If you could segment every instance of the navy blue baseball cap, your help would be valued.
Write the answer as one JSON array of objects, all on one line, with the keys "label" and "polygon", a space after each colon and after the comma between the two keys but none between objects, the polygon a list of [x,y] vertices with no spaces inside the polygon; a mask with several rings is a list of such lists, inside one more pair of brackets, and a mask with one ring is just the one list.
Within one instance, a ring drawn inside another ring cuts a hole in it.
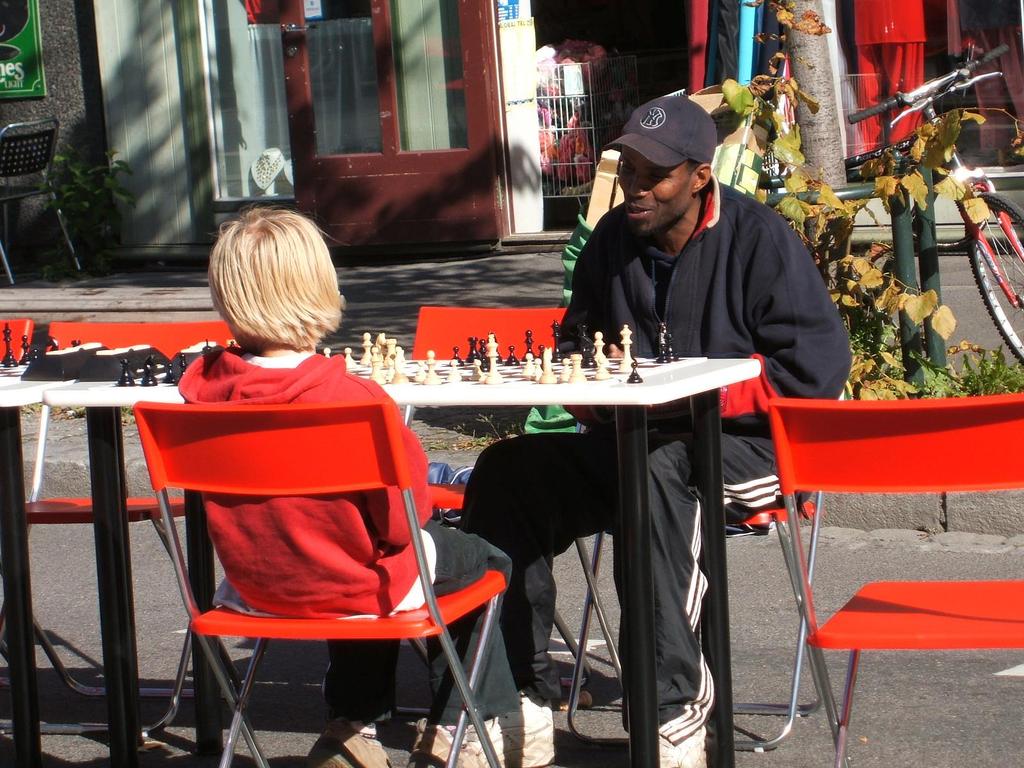
[{"label": "navy blue baseball cap", "polygon": [[621,136],[608,144],[608,148],[629,147],[659,167],[672,168],[688,160],[704,163],[711,163],[717,143],[717,133],[714,121],[704,109],[684,95],[669,95],[654,99],[642,105],[635,110],[625,125]]}]

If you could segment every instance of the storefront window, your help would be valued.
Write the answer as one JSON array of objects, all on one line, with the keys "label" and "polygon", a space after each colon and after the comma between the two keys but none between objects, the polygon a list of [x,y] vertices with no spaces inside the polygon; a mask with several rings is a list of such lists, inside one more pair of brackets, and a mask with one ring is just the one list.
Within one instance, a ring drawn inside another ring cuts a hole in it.
[{"label": "storefront window", "polygon": [[310,68],[310,78],[316,127],[317,155],[328,155],[381,152],[379,94],[370,0],[330,0],[319,4],[318,18],[307,18]]},{"label": "storefront window", "polygon": [[215,197],[220,200],[293,196],[291,157],[288,132],[280,25],[262,6],[277,5],[246,0],[204,0],[206,25],[207,82],[211,111]]},{"label": "storefront window", "polygon": [[463,77],[460,27],[457,0],[391,0],[393,42],[401,144],[403,150],[437,150],[467,147],[466,104]]},{"label": "storefront window", "polygon": [[[843,105],[847,112],[863,109],[899,91],[907,91],[961,64],[967,58],[978,57],[1004,43],[1009,46],[1008,54],[977,71],[1002,71],[1005,78],[994,78],[977,84],[970,92],[935,105],[939,112],[961,106],[982,112],[987,121],[982,125],[967,124],[958,144],[965,161],[976,165],[1005,166],[1018,164],[1010,145],[1016,133],[1014,119],[1024,113],[1024,42],[1021,35],[1021,6],[1017,0],[839,0],[837,20]],[[860,153],[907,136],[920,123],[914,116],[891,128],[887,123],[892,115],[873,118],[846,128],[848,154]]]}]

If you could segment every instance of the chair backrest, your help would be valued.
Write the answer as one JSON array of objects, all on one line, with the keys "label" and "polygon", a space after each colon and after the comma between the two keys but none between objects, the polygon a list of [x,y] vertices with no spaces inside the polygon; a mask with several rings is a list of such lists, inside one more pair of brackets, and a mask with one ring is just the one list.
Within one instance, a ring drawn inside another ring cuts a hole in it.
[{"label": "chair backrest", "polygon": [[[33,320],[25,318],[13,318],[11,319],[0,319],[0,334],[5,329],[10,329],[11,333],[11,344],[12,352],[16,358],[20,358],[22,354],[21,345],[24,336],[31,345],[34,328],[34,324]],[[2,337],[0,335],[0,357],[5,353]]]},{"label": "chair backrest", "polygon": [[138,429],[154,489],[180,488],[209,493],[264,497],[347,493],[387,487],[412,488],[402,440],[400,415],[394,403],[389,400],[325,404],[242,405],[235,404],[165,404],[143,403],[134,406]]},{"label": "chair backrest", "polygon": [[40,173],[47,169],[52,159],[56,142],[59,123],[54,117],[35,121],[10,124],[0,129],[0,177],[7,178]]},{"label": "chair backrest", "polygon": [[854,401],[775,399],[768,406],[782,493],[789,494],[802,489],[842,492],[933,492],[1024,488],[1024,463],[1014,446],[1024,433],[1024,394],[970,398],[886,401]]},{"label": "chair backrest", "polygon": [[535,344],[534,353],[541,344],[549,348],[552,344],[551,326],[554,321],[561,322],[565,308],[501,308],[422,306],[419,311],[412,359],[425,360],[428,350],[433,350],[439,359],[448,359],[454,346],[459,346],[463,357],[467,352],[467,338],[471,336],[486,339],[488,333],[495,333],[503,358],[509,345],[515,345],[518,354],[522,355],[525,350],[524,340],[526,330],[532,330]]},{"label": "chair backrest", "polygon": [[55,321],[49,325],[48,333],[63,349],[76,340],[84,343],[97,342],[111,348],[148,344],[169,357],[186,348],[207,341],[212,345],[226,345],[232,335],[226,324],[222,320],[205,321],[137,323]]}]

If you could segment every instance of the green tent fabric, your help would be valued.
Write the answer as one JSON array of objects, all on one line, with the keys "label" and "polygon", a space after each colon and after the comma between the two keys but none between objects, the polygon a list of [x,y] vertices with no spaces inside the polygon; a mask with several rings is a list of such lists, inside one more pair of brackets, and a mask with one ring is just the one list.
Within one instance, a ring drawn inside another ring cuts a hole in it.
[{"label": "green tent fabric", "polygon": [[[524,426],[524,432],[529,433],[572,432],[578,427],[575,418],[559,404],[531,408]],[[577,225],[562,253],[562,261],[564,270],[562,307],[568,306],[571,297],[573,273],[576,261],[592,231],[583,216],[579,215],[577,219]]]}]

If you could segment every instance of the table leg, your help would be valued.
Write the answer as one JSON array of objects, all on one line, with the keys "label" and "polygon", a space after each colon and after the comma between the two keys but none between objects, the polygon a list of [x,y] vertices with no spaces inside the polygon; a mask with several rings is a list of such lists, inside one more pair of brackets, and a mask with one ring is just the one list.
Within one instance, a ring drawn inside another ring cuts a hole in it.
[{"label": "table leg", "polygon": [[87,408],[86,412],[92,493],[99,601],[105,683],[107,695],[110,758],[112,765],[133,768],[138,765],[138,750],[140,735],[137,656],[131,569],[126,513],[123,448],[119,408]]},{"label": "table leg", "polygon": [[[186,511],[186,538],[189,578],[198,607],[203,611],[211,607],[214,590],[214,565],[212,544],[208,535],[205,510],[199,493],[187,492],[185,497]],[[193,642],[193,680],[197,752],[201,754],[220,754],[222,747],[221,710],[219,692],[215,678],[198,644]]]},{"label": "table leg", "polygon": [[42,761],[31,598],[31,591],[22,453],[20,412],[18,408],[0,408],[0,465],[3,469],[0,478],[0,556],[3,568],[3,588],[6,610],[6,639],[8,651],[15,753],[15,763],[26,768],[40,768]]},{"label": "table leg", "polygon": [[620,631],[623,638],[623,666],[629,734],[630,765],[634,768],[652,768],[659,763],[657,724],[658,720],[655,665],[653,574],[650,555],[652,534],[649,506],[647,423],[646,412],[643,407],[619,406],[615,408],[618,450],[620,497],[620,551],[628,565],[624,567],[623,614]]},{"label": "table leg", "polygon": [[729,618],[721,446],[721,426],[718,390],[690,397],[694,424],[694,479],[701,500],[704,565],[709,584],[705,602],[702,632],[705,654],[715,683],[716,701],[713,719],[715,734],[715,751],[711,764],[717,768],[732,768],[735,760],[734,745]]}]

